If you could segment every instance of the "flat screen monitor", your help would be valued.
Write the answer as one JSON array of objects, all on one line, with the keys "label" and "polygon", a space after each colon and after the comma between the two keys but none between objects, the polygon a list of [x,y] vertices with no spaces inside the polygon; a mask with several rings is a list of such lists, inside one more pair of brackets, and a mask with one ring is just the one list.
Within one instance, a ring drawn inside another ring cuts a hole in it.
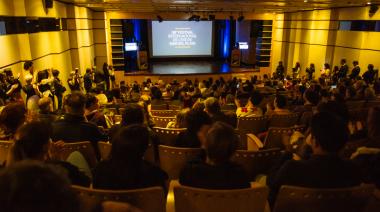
[{"label": "flat screen monitor", "polygon": [[239,42],[239,49],[249,49],[249,47],[248,42]]},{"label": "flat screen monitor", "polygon": [[138,46],[137,43],[125,43],[125,51],[137,51],[138,50]]}]

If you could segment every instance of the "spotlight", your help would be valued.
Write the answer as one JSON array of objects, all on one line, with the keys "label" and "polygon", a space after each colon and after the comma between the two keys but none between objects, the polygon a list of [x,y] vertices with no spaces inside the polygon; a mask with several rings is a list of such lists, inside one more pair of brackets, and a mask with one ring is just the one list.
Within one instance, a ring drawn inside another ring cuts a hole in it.
[{"label": "spotlight", "polygon": [[237,20],[239,21],[237,22],[242,22],[243,21],[245,17],[242,15],[240,16],[239,16]]},{"label": "spotlight", "polygon": [[160,23],[163,22],[163,18],[159,15],[157,15],[157,19]]},{"label": "spotlight", "polygon": [[210,21],[214,21],[215,19],[215,15],[209,15],[209,19]]}]

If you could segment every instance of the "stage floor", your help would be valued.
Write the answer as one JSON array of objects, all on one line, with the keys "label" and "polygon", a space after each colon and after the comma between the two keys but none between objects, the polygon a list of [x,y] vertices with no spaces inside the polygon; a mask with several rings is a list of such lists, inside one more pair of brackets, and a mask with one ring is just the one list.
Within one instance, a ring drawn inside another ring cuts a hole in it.
[{"label": "stage floor", "polygon": [[228,62],[218,61],[162,61],[158,62],[152,62],[150,66],[150,71],[144,71],[145,73],[161,75],[194,74],[215,74],[228,73],[236,71],[259,71],[254,68],[250,67],[245,68],[239,67],[231,67]]}]

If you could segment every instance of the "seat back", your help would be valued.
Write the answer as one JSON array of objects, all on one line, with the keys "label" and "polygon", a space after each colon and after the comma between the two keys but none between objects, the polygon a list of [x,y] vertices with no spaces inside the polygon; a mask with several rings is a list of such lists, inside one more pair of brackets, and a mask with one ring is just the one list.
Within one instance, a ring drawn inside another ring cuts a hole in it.
[{"label": "seat back", "polygon": [[92,212],[101,202],[106,201],[113,201],[130,203],[130,204],[147,212],[165,212],[166,202],[163,189],[160,187],[154,187],[141,189],[131,190],[108,190],[92,189],[73,185],[72,187],[79,197],[80,203],[80,211],[85,212]]},{"label": "seat back", "polygon": [[180,133],[186,130],[184,129],[171,129],[156,127],[153,128],[153,129],[156,134],[159,138],[160,145],[161,144],[171,146],[173,146],[178,135]]},{"label": "seat back", "polygon": [[94,148],[90,142],[88,141],[82,141],[84,142],[65,143],[61,150],[59,154],[59,158],[62,160],[66,161],[70,154],[76,151],[80,152],[86,160],[90,167],[93,168],[96,166],[97,162],[96,155],[94,149]]},{"label": "seat back", "polygon": [[179,111],[173,110],[151,110],[151,114],[152,116],[165,117],[175,117],[178,112]]},{"label": "seat back", "polygon": [[268,121],[268,117],[266,116],[262,116],[260,117],[240,117],[238,120],[238,129],[247,133],[252,133],[256,135],[259,133],[264,132],[267,128]]},{"label": "seat back", "polygon": [[175,205],[175,212],[209,212],[213,211],[222,212],[228,212],[232,211],[237,212],[262,212],[264,211],[267,198],[268,194],[268,188],[266,187],[249,188],[245,189],[223,190],[211,190],[195,188],[183,186],[174,187]]},{"label": "seat back", "polygon": [[370,185],[364,185],[356,187],[335,189],[319,189],[290,186],[282,186],[278,194],[274,208],[274,212],[302,212],[306,211],[311,212],[325,212],[330,211],[353,212],[363,211],[370,197],[374,190],[374,186]]},{"label": "seat back", "polygon": [[296,125],[298,123],[299,115],[298,113],[292,113],[294,114],[282,115],[274,115],[270,116],[269,121],[269,127],[292,127]]},{"label": "seat back", "polygon": [[259,174],[265,174],[265,175],[269,174],[271,170],[280,159],[283,154],[282,150],[280,149],[267,149],[269,150],[251,151],[241,150],[237,150],[232,159],[235,162],[243,167],[248,175],[251,181],[254,181],[256,176]]},{"label": "seat back", "polygon": [[0,165],[5,165],[7,158],[13,144],[13,142],[9,141],[0,141]]},{"label": "seat back", "polygon": [[176,120],[176,118],[174,117],[165,117],[153,116],[151,117],[153,122],[154,122],[156,127],[166,128],[168,123]]},{"label": "seat back", "polygon": [[108,142],[98,142],[98,147],[100,154],[102,160],[106,160],[108,159],[111,152],[112,146],[112,144]]},{"label": "seat back", "polygon": [[188,161],[195,160],[193,159],[199,158],[202,151],[200,148],[181,148],[173,147],[169,146],[159,145],[159,160],[161,169],[162,169],[169,175],[169,179],[178,179],[179,175],[181,171]]},{"label": "seat back", "polygon": [[295,131],[304,132],[306,128],[305,126],[299,126],[297,127],[279,128],[277,127],[269,128],[266,138],[264,142],[264,148],[266,149],[277,148],[284,149],[289,145],[289,141],[290,137]]},{"label": "seat back", "polygon": [[151,107],[153,110],[168,110],[168,105],[166,104],[159,104],[155,105],[157,104],[152,104]]}]

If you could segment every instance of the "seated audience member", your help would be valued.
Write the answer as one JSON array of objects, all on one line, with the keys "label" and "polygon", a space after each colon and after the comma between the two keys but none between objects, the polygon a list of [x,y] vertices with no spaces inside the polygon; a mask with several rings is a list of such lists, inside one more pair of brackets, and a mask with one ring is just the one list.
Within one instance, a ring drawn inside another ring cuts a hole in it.
[{"label": "seated audience member", "polygon": [[235,97],[231,94],[227,94],[225,100],[225,104],[221,106],[221,109],[224,110],[229,110],[236,111],[237,107],[235,104]]},{"label": "seated audience member", "polygon": [[200,99],[198,99],[193,105],[191,110],[194,111],[201,112],[205,110],[205,106],[204,101],[203,101]]},{"label": "seated audience member", "polygon": [[316,92],[310,89],[308,89],[304,92],[303,97],[304,101],[304,105],[300,106],[298,106],[295,108],[294,108],[293,112],[303,113],[306,112],[312,112],[313,107],[317,106],[319,102],[319,94]]},{"label": "seated audience member", "polygon": [[243,168],[236,164],[231,162],[231,158],[235,152],[239,138],[235,133],[232,127],[222,122],[215,122],[207,133],[204,147],[206,152],[207,157],[206,161],[192,161],[187,164],[181,172],[179,179],[180,184],[188,186],[209,189],[235,189],[250,188],[250,182]]},{"label": "seated audience member", "polygon": [[187,109],[182,109],[176,116],[176,120],[174,122],[170,122],[168,123],[166,128],[186,128],[186,117],[190,110],[189,108],[185,108]]},{"label": "seated audience member", "polygon": [[96,98],[98,99],[100,105],[104,105],[108,103],[108,99],[105,93],[104,94],[104,89],[102,88],[97,88],[95,89],[94,89],[96,94]]},{"label": "seated audience member", "polygon": [[[263,116],[263,112],[261,108],[258,106],[261,104],[263,97],[260,92],[256,91],[253,91],[247,102],[245,100],[248,95],[244,94],[239,96],[238,99],[240,100],[236,103],[239,105],[237,109],[236,113],[238,117],[256,117]],[[242,105],[246,102],[245,106],[239,106]]]},{"label": "seated audience member", "polygon": [[100,107],[98,99],[93,95],[91,94],[87,94],[86,97],[86,105],[85,116],[88,121],[89,122],[94,124],[97,126],[101,126],[104,128],[108,128],[108,126],[105,117],[103,113],[99,111],[99,107]]},{"label": "seated audience member", "polygon": [[42,97],[38,102],[39,109],[38,120],[51,124],[53,122],[57,119],[57,115],[53,112],[53,103],[50,97]]},{"label": "seated audience member", "polygon": [[199,148],[203,145],[205,140],[206,134],[212,123],[211,119],[206,112],[202,111],[190,111],[187,116],[186,123],[187,123],[187,127],[186,131],[180,133],[177,138],[175,142],[175,146],[178,147],[195,148]]},{"label": "seated audience member", "polygon": [[23,161],[0,171],[0,202],[2,211],[28,211],[49,212],[53,211],[58,212],[80,212],[78,197],[71,188],[70,183],[66,176],[65,172],[57,167],[33,161]]},{"label": "seated audience member", "polygon": [[152,99],[150,103],[151,104],[151,108],[152,110],[161,109],[162,106],[166,106],[167,104],[162,98],[162,93],[159,88],[155,87],[152,87],[151,89],[151,93]]},{"label": "seated audience member", "polygon": [[62,141],[72,143],[72,142],[87,141],[91,142],[95,150],[98,159],[100,159],[99,151],[97,146],[97,142],[107,140],[107,137],[105,137],[95,124],[87,122],[84,115],[85,111],[86,97],[81,93],[77,92],[73,92],[65,98],[64,106],[65,112],[63,118],[52,123],[53,130],[52,137],[52,141]]},{"label": "seated audience member", "polygon": [[22,125],[18,130],[15,135],[14,140],[14,145],[12,149],[12,153],[10,159],[9,164],[20,161],[27,160],[35,160],[42,161],[46,163],[58,166],[62,168],[67,171],[68,176],[72,184],[85,186],[89,186],[91,182],[90,179],[75,166],[67,162],[50,160],[51,156],[55,156],[49,154],[49,151],[55,154],[55,151],[59,151],[58,143],[54,144],[50,142],[50,138],[51,130],[50,126],[43,122],[33,122]]},{"label": "seated audience member", "polygon": [[151,187],[156,186],[162,186],[167,192],[166,182],[168,178],[167,174],[159,168],[151,164],[143,159],[145,151],[147,150],[149,143],[149,131],[145,126],[134,124],[123,128],[115,135],[112,141],[112,148],[109,160],[101,161],[94,170],[93,186],[95,188],[116,190],[117,189],[134,189]]},{"label": "seated audience member", "polygon": [[254,111],[249,110],[248,105],[249,97],[250,99],[249,94],[245,93],[240,93],[235,100],[235,103],[237,107],[236,112],[237,117],[247,117],[252,116],[252,112]]},{"label": "seated audience member", "polygon": [[306,160],[290,160],[284,163],[282,167],[271,177],[269,179],[269,183],[271,190],[269,201],[273,204],[276,196],[279,190],[282,185],[289,185],[316,188],[340,188],[356,186],[360,184],[361,182],[360,170],[352,162],[343,160],[338,156],[338,152],[343,148],[349,137],[347,125],[338,117],[330,113],[322,112],[313,116],[311,122],[311,134],[307,137],[306,142],[312,149],[312,155],[310,159]]},{"label": "seated audience member", "polygon": [[267,110],[266,115],[288,115],[292,113],[287,109],[286,108],[287,104],[287,100],[285,96],[281,95],[277,95],[275,99],[274,100],[274,110],[270,104],[267,104]]},{"label": "seated audience member", "polygon": [[205,107],[205,112],[209,115],[213,122],[217,122],[218,121],[223,122],[232,126],[236,126],[236,121],[237,123],[236,117],[230,117],[228,116],[224,113],[221,110],[218,99],[214,97],[209,97],[204,101]]},{"label": "seated audience member", "polygon": [[27,112],[25,107],[24,104],[20,103],[10,103],[4,107],[0,114],[0,129],[1,127],[0,138],[2,140],[11,140],[18,127],[22,125],[25,121],[26,112]]}]

